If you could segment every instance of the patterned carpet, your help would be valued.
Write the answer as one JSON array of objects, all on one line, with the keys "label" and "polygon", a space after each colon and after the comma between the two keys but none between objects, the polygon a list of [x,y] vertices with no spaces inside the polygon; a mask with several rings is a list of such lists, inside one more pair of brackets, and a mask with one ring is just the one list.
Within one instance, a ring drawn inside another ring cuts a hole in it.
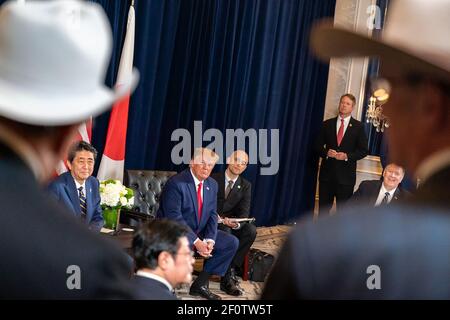
[{"label": "patterned carpet", "polygon": [[[291,227],[279,225],[280,226],[268,227],[261,227],[257,229],[257,236],[252,248],[260,250],[271,254],[276,257],[284,241],[286,236]],[[265,282],[243,281],[240,277],[240,286],[244,292],[243,296],[236,297],[230,296],[221,291],[219,287],[220,285],[218,277],[212,277],[210,281],[210,290],[214,293],[220,296],[224,300],[257,300],[261,294]],[[184,285],[176,290],[177,295],[184,300],[202,300],[202,298],[191,296],[189,294],[189,285]]]}]

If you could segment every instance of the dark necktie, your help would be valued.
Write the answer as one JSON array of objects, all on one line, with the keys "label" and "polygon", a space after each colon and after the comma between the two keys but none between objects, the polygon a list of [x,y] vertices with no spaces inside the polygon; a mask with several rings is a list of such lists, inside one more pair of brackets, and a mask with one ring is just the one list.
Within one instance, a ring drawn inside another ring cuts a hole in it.
[{"label": "dark necktie", "polygon": [[86,219],[87,209],[86,202],[86,198],[83,191],[83,187],[82,186],[78,188],[79,193],[79,197],[81,213],[81,217],[82,219]]},{"label": "dark necktie", "polygon": [[230,181],[229,179],[228,184],[225,191],[225,198],[226,200],[233,187],[234,182],[231,179]]},{"label": "dark necktie", "polygon": [[202,187],[202,183],[201,181],[198,185],[197,194],[198,212],[198,219],[200,222],[202,215],[202,209],[203,203],[201,193]]},{"label": "dark necktie", "polygon": [[339,147],[343,138],[344,132],[344,119],[341,118],[341,124],[338,131],[337,138],[337,144]]},{"label": "dark necktie", "polygon": [[388,192],[386,192],[382,200],[380,205],[384,205],[388,204],[389,199],[390,195],[390,193]]}]

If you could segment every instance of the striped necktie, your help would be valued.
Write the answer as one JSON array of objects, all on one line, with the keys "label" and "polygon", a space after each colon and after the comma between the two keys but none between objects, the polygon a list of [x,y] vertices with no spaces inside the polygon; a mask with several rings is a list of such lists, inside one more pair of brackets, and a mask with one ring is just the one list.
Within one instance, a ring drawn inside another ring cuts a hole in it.
[{"label": "striped necktie", "polygon": [[78,188],[79,193],[79,197],[81,213],[81,217],[82,219],[86,219],[87,211],[86,198],[83,191],[83,187],[82,186]]},{"label": "striped necktie", "polygon": [[389,192],[385,192],[385,194],[380,204],[381,205],[387,205],[389,202],[390,193]]},{"label": "striped necktie", "polygon": [[229,180],[228,183],[227,187],[225,191],[225,199],[227,199],[233,187],[233,182],[234,184],[233,180]]}]

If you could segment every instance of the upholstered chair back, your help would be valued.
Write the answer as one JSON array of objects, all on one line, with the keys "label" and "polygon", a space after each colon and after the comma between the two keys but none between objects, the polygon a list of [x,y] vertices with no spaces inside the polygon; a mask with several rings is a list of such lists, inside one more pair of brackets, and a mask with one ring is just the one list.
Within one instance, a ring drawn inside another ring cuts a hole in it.
[{"label": "upholstered chair back", "polygon": [[135,211],[142,213],[154,218],[159,207],[159,204],[161,193],[165,184],[169,178],[177,173],[173,171],[139,170],[126,170],[124,180],[125,185],[134,190],[135,200]]}]

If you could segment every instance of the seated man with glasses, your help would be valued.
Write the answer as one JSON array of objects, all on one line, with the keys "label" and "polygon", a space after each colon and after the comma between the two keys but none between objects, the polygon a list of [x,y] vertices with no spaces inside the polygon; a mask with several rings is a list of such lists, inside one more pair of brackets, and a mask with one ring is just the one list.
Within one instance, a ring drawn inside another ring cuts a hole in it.
[{"label": "seated man with glasses", "polygon": [[182,283],[190,283],[192,279],[193,264],[195,261],[189,245],[189,241],[187,237],[188,231],[187,227],[174,221],[163,219],[159,220],[154,220],[144,225],[138,230],[133,239],[132,248],[137,271],[132,280],[134,287],[137,299],[160,300],[176,300],[177,298],[173,292],[173,288]]},{"label": "seated man with glasses", "polygon": [[248,218],[250,214],[251,198],[251,183],[240,175],[247,169],[248,161],[248,154],[242,150],[235,150],[227,160],[228,166],[225,172],[216,173],[211,176],[217,181],[219,187],[217,197],[217,209],[222,223],[219,224],[219,229],[232,234],[238,238],[239,242],[239,246],[237,251],[225,276],[231,278],[236,285],[225,289],[226,284],[231,283],[227,281],[221,284],[224,291],[230,291],[237,295],[243,294],[238,285],[238,281],[235,275],[237,269],[242,268],[246,254],[249,252],[250,248],[255,240],[257,232],[255,224],[249,223],[241,223],[234,222],[229,218]]}]

